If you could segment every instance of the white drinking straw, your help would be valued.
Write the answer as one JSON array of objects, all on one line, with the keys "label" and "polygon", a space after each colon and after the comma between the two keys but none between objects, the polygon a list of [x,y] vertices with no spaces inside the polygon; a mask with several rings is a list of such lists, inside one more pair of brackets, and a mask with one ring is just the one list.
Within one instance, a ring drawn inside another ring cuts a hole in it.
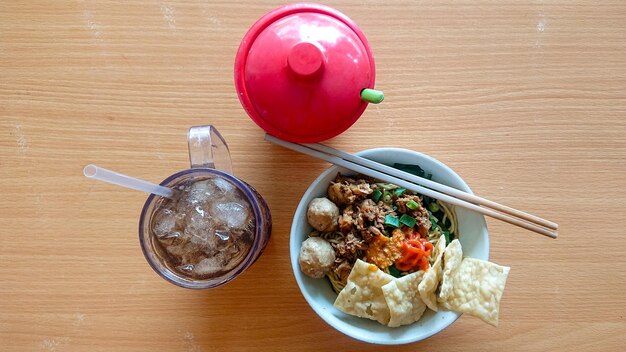
[{"label": "white drinking straw", "polygon": [[84,167],[84,176],[98,180],[121,186],[169,198],[173,198],[176,192],[175,190],[125,175],[91,164]]}]

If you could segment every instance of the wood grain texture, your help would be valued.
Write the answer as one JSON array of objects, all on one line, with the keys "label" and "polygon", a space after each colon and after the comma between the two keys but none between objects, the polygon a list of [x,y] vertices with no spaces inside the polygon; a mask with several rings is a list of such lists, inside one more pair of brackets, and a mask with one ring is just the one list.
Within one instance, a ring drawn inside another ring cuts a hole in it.
[{"label": "wood grain texture", "polygon": [[[282,2],[264,1],[0,1],[0,351],[328,351],[380,351],[382,347],[358,342],[330,328],[310,309],[299,292],[289,266],[288,241],[292,214],[307,185],[328,165],[263,142],[262,131],[244,114],[233,87],[233,60],[241,38],[252,23]],[[417,344],[383,348],[387,350],[486,351],[618,351],[626,344],[626,100],[626,2],[610,1],[393,1],[324,1],[348,15],[361,26],[373,47],[377,66],[377,86],[387,94],[384,104],[369,107],[356,125],[327,144],[351,152],[378,146],[400,146],[430,154],[455,169],[478,194],[560,223],[560,239],[552,240],[490,219],[491,260],[512,268],[502,305],[499,329],[465,316],[440,334]],[[210,291],[188,291],[169,285],[150,270],[138,246],[137,221],[145,195],[84,179],[81,167],[90,162],[155,182],[188,166],[185,137],[188,126],[214,123],[230,144],[235,173],[256,187],[269,203],[274,219],[273,237],[265,253],[249,271],[229,285]]]}]

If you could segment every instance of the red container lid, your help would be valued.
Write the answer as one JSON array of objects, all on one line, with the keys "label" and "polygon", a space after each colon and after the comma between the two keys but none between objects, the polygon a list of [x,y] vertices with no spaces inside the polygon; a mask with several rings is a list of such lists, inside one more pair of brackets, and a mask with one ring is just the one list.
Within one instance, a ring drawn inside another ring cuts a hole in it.
[{"label": "red container lid", "polygon": [[373,88],[375,80],[375,66],[371,49],[363,33],[351,19],[336,10],[323,5],[308,3],[299,3],[285,6],[268,13],[254,24],[243,38],[235,60],[235,83],[239,98],[248,115],[265,131],[279,138],[294,142],[313,143],[334,137],[347,129],[361,116],[368,104],[360,98],[360,92],[365,88]]}]

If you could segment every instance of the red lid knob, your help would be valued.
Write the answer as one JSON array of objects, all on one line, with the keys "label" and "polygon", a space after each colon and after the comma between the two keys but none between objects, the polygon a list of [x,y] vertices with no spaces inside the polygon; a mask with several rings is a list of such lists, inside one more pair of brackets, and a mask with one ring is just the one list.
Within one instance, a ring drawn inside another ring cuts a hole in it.
[{"label": "red lid knob", "polygon": [[317,4],[300,3],[285,6],[268,13],[253,25],[245,36],[239,48],[235,62],[235,83],[240,101],[248,114],[263,129],[276,137],[295,142],[317,142],[334,137],[347,129],[360,117],[368,104],[360,98],[360,92],[365,88],[373,88],[375,79],[374,60],[367,40],[355,23],[337,10]]},{"label": "red lid knob", "polygon": [[324,62],[324,57],[321,50],[313,44],[308,42],[300,42],[292,47],[289,51],[287,58],[288,68],[295,74],[302,78],[314,76],[317,73],[323,68]]}]

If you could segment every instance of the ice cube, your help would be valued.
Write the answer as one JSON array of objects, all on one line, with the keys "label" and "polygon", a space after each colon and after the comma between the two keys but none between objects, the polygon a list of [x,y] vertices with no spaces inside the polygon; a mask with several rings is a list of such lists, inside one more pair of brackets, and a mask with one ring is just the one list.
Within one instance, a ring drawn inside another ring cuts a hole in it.
[{"label": "ice cube", "polygon": [[199,181],[193,182],[189,188],[191,193],[192,192],[205,192],[209,194],[212,193],[212,189],[211,184],[212,184],[211,180],[202,180],[204,181]]},{"label": "ice cube", "polygon": [[183,194],[181,201],[184,202],[183,207],[194,207],[202,204],[207,202],[210,198],[215,196],[218,189],[211,180],[204,180],[195,182],[191,185],[188,191]]},{"label": "ice cube", "polygon": [[233,240],[231,236],[230,239],[226,241],[222,241],[222,248],[212,253],[206,253],[210,256],[201,256],[202,259],[195,264],[193,269],[193,273],[199,276],[212,275],[223,272],[227,272],[231,270],[241,263],[248,253],[249,248],[240,242]]},{"label": "ice cube", "polygon": [[249,210],[250,210],[250,206],[248,198],[240,191],[238,191],[233,193],[228,197],[229,201],[241,204],[243,206]]},{"label": "ice cube", "polygon": [[204,245],[210,241],[210,235],[214,232],[209,213],[204,210],[199,206],[198,206],[191,211],[191,213],[187,216],[185,229],[183,235],[183,237],[187,240],[197,244]]},{"label": "ice cube", "polygon": [[215,253],[224,251],[225,250],[232,246],[235,240],[236,236],[234,237],[227,231],[219,230],[215,230],[211,229],[210,232],[201,235],[197,234],[191,237],[191,242],[196,244],[198,246],[198,250],[207,255],[215,255]]},{"label": "ice cube", "polygon": [[236,190],[236,187],[228,181],[224,179],[215,177],[217,178],[215,178],[211,179],[212,183],[223,193],[221,194],[228,194]]},{"label": "ice cube", "polygon": [[197,275],[211,275],[219,272],[223,269],[224,263],[223,257],[218,255],[213,257],[205,258],[198,262],[193,268],[193,272]]},{"label": "ice cube", "polygon": [[219,203],[215,204],[212,208],[212,214],[216,221],[221,223],[227,226],[231,229],[240,229],[244,228],[249,220],[250,216],[249,208],[239,203],[233,202],[228,202],[226,203]]},{"label": "ice cube", "polygon": [[188,215],[187,220],[187,227],[193,227],[199,229],[206,229],[209,227],[210,219],[210,215],[204,209],[197,205]]},{"label": "ice cube", "polygon": [[155,234],[160,238],[166,238],[175,232],[176,232],[176,217],[173,211],[169,209],[161,209],[155,216],[154,228],[153,229]]}]

